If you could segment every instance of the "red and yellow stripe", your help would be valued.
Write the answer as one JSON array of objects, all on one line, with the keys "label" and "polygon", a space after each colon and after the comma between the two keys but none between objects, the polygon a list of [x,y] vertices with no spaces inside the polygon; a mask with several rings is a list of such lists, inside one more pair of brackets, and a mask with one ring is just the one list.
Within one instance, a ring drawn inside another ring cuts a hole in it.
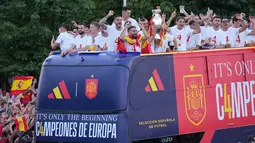
[{"label": "red and yellow stripe", "polygon": [[60,85],[58,86],[53,89],[53,93],[50,93],[48,96],[49,99],[56,99],[54,98],[59,99],[64,99],[62,98],[66,99],[70,99],[71,98],[66,86],[64,81],[62,81],[58,84]]},{"label": "red and yellow stripe", "polygon": [[142,54],[147,53],[152,53],[151,46],[148,40],[146,40],[146,41],[142,43],[141,50],[141,52]]},{"label": "red and yellow stripe", "polygon": [[149,36],[151,37],[153,33],[153,16],[150,20],[149,27]]},{"label": "red and yellow stripe", "polygon": [[[136,44],[140,44],[136,42],[140,42],[142,38],[142,36],[143,35],[139,34],[136,39],[133,39],[128,36],[126,36],[124,37],[127,42],[132,45]],[[135,40],[135,41],[134,42],[134,40]]]},{"label": "red and yellow stripe", "polygon": [[149,85],[146,86],[145,89],[146,92],[151,92],[152,89],[153,92],[160,91],[158,90],[163,91],[164,89],[164,87],[159,75],[157,69],[155,69],[152,74],[154,75],[149,79]]},{"label": "red and yellow stripe", "polygon": [[16,128],[20,131],[27,131],[28,130],[28,126],[26,120],[26,118],[24,117],[20,117],[16,119],[15,120]]}]

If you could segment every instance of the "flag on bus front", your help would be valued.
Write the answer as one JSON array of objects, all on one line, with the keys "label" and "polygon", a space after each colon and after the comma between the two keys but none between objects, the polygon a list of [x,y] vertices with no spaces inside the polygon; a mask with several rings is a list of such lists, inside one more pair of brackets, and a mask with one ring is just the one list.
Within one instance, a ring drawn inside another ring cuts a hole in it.
[{"label": "flag on bus front", "polygon": [[28,126],[26,120],[26,118],[24,117],[18,117],[20,118],[16,118],[15,121],[16,128],[20,131],[27,131],[28,130]]},{"label": "flag on bus front", "polygon": [[35,77],[31,76],[15,76],[13,81],[12,84],[11,90],[10,94],[13,95],[17,95],[24,92],[25,91],[30,87],[33,81],[33,78]]}]

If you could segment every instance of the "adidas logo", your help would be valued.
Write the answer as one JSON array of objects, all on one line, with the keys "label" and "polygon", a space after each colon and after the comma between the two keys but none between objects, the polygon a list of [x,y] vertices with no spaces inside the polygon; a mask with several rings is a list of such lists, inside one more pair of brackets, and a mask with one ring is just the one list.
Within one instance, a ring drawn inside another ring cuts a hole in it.
[{"label": "adidas logo", "polygon": [[58,86],[53,89],[53,93],[51,93],[48,95],[48,99],[71,99],[71,98],[68,91],[64,81],[60,81],[62,82],[59,82],[59,86]]},{"label": "adidas logo", "polygon": [[161,80],[157,70],[156,68],[152,73],[153,75],[149,80],[148,79],[149,83],[145,88],[146,93],[147,92],[151,92],[164,91],[164,87]]}]

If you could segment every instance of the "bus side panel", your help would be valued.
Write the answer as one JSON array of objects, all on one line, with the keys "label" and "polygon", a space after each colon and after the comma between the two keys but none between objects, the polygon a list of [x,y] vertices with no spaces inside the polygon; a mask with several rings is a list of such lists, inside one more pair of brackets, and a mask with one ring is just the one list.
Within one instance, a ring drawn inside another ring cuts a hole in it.
[{"label": "bus side panel", "polygon": [[255,137],[255,126],[249,126],[247,127],[243,127],[228,129],[220,130],[215,132],[213,136],[212,142],[210,143],[247,143],[249,136],[251,136]]},{"label": "bus side panel", "polygon": [[176,83],[179,125],[179,130],[180,134],[187,134],[197,132],[212,131],[229,128],[236,128],[242,126],[254,125],[255,115],[255,69],[254,71],[255,63],[255,54],[252,50],[249,54],[239,50],[238,53],[225,53],[223,50],[222,53],[218,54],[208,52],[196,57],[196,53],[184,57],[178,54],[174,56],[175,82]]},{"label": "bus side panel", "polygon": [[178,112],[179,124],[179,128],[180,134],[186,134],[198,132],[202,132],[206,130],[206,127],[202,125],[209,119],[207,117],[209,113],[207,108],[211,106],[212,102],[209,102],[207,99],[210,94],[206,92],[205,86],[206,88],[208,85],[206,58],[205,56],[190,57],[182,57],[181,58],[177,57],[174,58],[175,72],[175,80],[177,95]]},{"label": "bus side panel", "polygon": [[178,134],[178,123],[176,99],[176,95],[174,82],[173,63],[173,59],[172,55],[166,55],[164,56],[156,56],[142,57],[135,59],[131,68],[130,82],[129,87],[130,87],[129,96],[129,124],[131,139],[132,141],[145,139],[152,138],[156,138],[164,136],[168,136]]}]

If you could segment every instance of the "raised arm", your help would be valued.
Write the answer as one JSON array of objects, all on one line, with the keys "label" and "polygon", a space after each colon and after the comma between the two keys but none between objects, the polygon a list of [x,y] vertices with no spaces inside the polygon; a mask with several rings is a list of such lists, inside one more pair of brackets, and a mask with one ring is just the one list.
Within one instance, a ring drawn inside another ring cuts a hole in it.
[{"label": "raised arm", "polygon": [[250,28],[252,29],[252,32],[250,33],[254,33],[255,31],[255,25],[254,27],[255,23],[255,19],[254,16],[250,16],[249,19],[252,25]]},{"label": "raised arm", "polygon": [[127,22],[124,27],[123,31],[121,33],[120,38],[122,41],[126,41],[125,38],[127,30],[131,25],[131,23],[129,22]]},{"label": "raised arm", "polygon": [[254,16],[249,16],[250,24],[250,29],[254,29],[255,27],[254,18],[255,20]]},{"label": "raised arm", "polygon": [[162,15],[162,25],[160,33],[163,33],[161,34],[165,35],[166,27],[167,26],[166,23],[166,14],[164,12]]},{"label": "raised arm", "polygon": [[156,34],[156,28],[154,23],[152,23],[152,34],[149,38],[149,43],[153,42],[154,39]]},{"label": "raised arm", "polygon": [[114,15],[114,11],[110,10],[109,12],[104,18],[99,21],[100,25],[101,24],[107,23],[106,22],[108,19],[109,18]]},{"label": "raised arm", "polygon": [[166,23],[169,28],[172,21],[174,18],[175,16],[176,18],[176,11],[174,11],[171,15],[171,16],[167,22]]},{"label": "raised arm", "polygon": [[166,14],[164,12],[162,15],[162,25],[165,25],[166,23]]},{"label": "raised arm", "polygon": [[141,22],[140,20],[138,24],[143,33],[144,36],[142,38],[142,42],[143,42],[149,39],[149,35],[147,31],[144,27],[142,23]]},{"label": "raised arm", "polygon": [[184,8],[183,11],[184,9],[183,14],[186,16],[184,17],[189,17],[192,16],[188,14]]},{"label": "raised arm", "polygon": [[[60,44],[60,43],[55,41],[54,36],[51,41],[51,47],[53,50],[57,48]],[[60,38],[59,36],[58,39]]]},{"label": "raised arm", "polygon": [[[189,21],[194,20],[195,15],[194,14],[192,11],[190,15],[186,15],[185,13],[185,18],[184,16],[185,21]],[[188,25],[188,24],[187,23],[187,25]]]},{"label": "raised arm", "polygon": [[78,27],[79,26],[76,22],[76,21],[73,20],[72,23],[74,27]]}]

